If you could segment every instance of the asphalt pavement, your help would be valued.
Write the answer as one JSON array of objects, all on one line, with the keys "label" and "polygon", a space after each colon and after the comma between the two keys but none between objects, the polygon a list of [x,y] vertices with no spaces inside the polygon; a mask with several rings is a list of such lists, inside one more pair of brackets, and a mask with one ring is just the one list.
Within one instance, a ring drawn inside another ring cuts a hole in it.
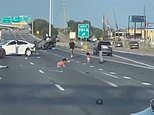
[{"label": "asphalt pavement", "polygon": [[[0,60],[0,65],[6,65],[10,68],[0,68],[0,115],[35,115],[33,114],[40,115],[127,115],[143,110],[149,106],[149,100],[153,98],[154,92],[154,78],[153,80],[154,72],[154,67],[153,57],[145,56],[137,56],[132,54],[120,53],[114,52],[114,57],[104,56],[105,61],[103,64],[99,64],[99,58],[96,56],[92,56],[91,64],[87,64],[85,58],[85,53],[81,51],[76,51],[73,58],[70,58],[70,53],[68,49],[63,47],[58,46],[53,50],[40,50],[38,51],[30,57],[22,56],[18,56],[12,55]],[[26,40],[33,43],[35,39],[32,35],[28,34],[22,34],[11,32],[5,32],[4,35],[4,39],[21,39]],[[55,67],[57,62],[63,58],[67,58],[66,68],[63,69]],[[97,105],[96,102],[97,99],[103,99],[103,105]]]}]

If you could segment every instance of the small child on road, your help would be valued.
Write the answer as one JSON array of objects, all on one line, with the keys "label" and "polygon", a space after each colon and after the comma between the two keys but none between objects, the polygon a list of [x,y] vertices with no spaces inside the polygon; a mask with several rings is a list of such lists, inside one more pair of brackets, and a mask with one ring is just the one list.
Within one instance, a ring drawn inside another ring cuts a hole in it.
[{"label": "small child on road", "polygon": [[57,62],[57,67],[60,68],[65,68],[66,67],[65,63],[66,65],[66,58],[63,59]]},{"label": "small child on road", "polygon": [[86,54],[86,59],[88,64],[89,64],[91,59],[90,54],[88,51]]}]

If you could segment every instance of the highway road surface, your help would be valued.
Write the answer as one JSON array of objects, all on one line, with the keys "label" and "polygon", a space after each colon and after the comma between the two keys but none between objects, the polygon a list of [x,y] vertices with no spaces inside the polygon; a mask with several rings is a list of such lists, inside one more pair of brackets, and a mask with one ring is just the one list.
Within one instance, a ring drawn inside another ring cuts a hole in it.
[{"label": "highway road surface", "polygon": [[[70,54],[68,49],[63,47],[57,46],[55,50],[42,50],[38,51],[30,57],[22,56],[18,56],[12,55],[0,60],[0,65],[7,66],[9,68],[0,68],[0,115],[127,115],[143,110],[149,106],[149,100],[154,98],[154,57],[140,55],[140,56],[131,54],[114,52],[113,57],[104,56],[105,60],[104,64],[99,64],[99,57],[93,56],[90,64],[86,64],[85,58],[85,54],[77,50],[74,58],[70,59]],[[21,39],[26,40],[30,42],[34,42],[35,38],[29,34],[20,34],[12,32],[4,32],[4,39]],[[65,57],[68,61],[65,69],[61,69],[56,67],[56,62]],[[103,99],[103,105],[96,104],[96,99]]]}]

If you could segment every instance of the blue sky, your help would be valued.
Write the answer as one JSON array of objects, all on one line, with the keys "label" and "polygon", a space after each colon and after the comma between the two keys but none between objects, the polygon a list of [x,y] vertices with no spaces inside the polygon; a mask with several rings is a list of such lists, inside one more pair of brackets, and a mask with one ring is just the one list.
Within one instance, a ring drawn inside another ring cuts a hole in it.
[{"label": "blue sky", "polygon": [[[154,8],[154,0],[54,0],[54,26],[58,27],[62,27],[65,25],[64,20],[64,5],[66,8],[66,17],[69,19],[81,21],[79,20],[89,20],[91,21],[93,26],[102,28],[102,17],[104,13],[108,18],[110,22],[112,27],[115,27],[114,22],[113,9],[115,12],[118,24],[122,27],[126,27],[128,22],[128,15],[143,15],[144,6],[145,4],[147,18],[149,22],[154,22],[154,12],[153,14]],[[11,16],[28,15],[28,16],[32,17],[32,19],[38,18],[42,18],[48,20],[48,18],[49,0],[1,0],[0,7],[0,15],[1,17],[6,16]]]}]

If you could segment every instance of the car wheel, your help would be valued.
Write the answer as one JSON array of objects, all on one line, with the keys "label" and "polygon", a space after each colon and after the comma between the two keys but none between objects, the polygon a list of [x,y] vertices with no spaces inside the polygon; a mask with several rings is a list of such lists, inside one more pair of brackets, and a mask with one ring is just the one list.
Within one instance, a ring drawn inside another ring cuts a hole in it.
[{"label": "car wheel", "polygon": [[6,57],[6,53],[4,49],[2,49],[4,48],[0,49],[0,58],[5,58]]},{"label": "car wheel", "polygon": [[31,56],[32,55],[32,51],[29,49],[27,49],[25,53],[27,57],[28,56]]}]

